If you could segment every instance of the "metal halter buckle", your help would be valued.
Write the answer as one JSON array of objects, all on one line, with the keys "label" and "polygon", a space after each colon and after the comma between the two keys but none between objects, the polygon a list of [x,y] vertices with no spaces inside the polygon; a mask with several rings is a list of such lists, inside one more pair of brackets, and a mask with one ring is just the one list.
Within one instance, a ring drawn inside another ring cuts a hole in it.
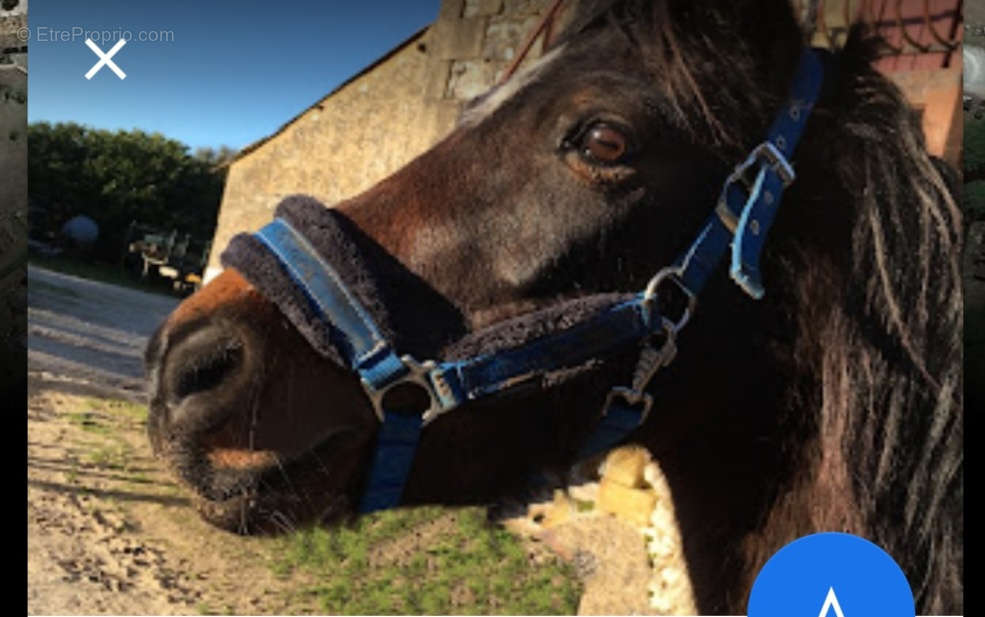
[{"label": "metal halter buckle", "polygon": [[792,166],[780,150],[771,141],[764,141],[755,148],[747,161],[747,165],[751,165],[755,162],[761,160],[766,162],[780,177],[785,188],[789,186],[795,179],[796,175]]},{"label": "metal halter buckle", "polygon": [[432,372],[437,366],[435,362],[431,360],[420,362],[408,354],[399,358],[408,371],[405,375],[379,389],[374,389],[365,379],[361,380],[363,387],[380,422],[384,422],[383,400],[388,393],[397,387],[407,384],[412,384],[423,389],[429,398],[428,408],[422,412],[423,425],[427,425],[437,417],[452,408],[442,405],[437,389],[448,387],[442,379],[432,379]]},{"label": "metal halter buckle", "polygon": [[641,425],[646,421],[653,403],[653,397],[644,390],[657,371],[671,363],[677,353],[676,340],[677,325],[667,319],[663,320],[664,341],[659,349],[654,348],[649,342],[645,343],[640,353],[630,386],[618,386],[611,389],[608,394],[602,412],[602,416],[606,416],[617,397],[621,398],[630,406],[643,405],[639,423]]},{"label": "metal halter buckle", "polygon": [[792,166],[780,150],[771,141],[764,141],[753,149],[745,160],[735,167],[724,183],[716,208],[716,213],[729,232],[735,233],[738,223],[738,215],[730,210],[727,203],[728,188],[735,184],[740,183],[746,188],[747,194],[753,190],[749,182],[746,173],[755,165],[764,163],[774,170],[779,176],[785,189],[795,180],[796,175]]}]

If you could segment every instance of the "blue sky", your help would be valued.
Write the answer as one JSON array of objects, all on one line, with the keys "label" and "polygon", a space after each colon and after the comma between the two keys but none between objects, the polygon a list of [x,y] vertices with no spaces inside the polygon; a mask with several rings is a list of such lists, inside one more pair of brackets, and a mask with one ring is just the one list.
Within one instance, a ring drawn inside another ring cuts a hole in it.
[{"label": "blue sky", "polygon": [[[195,147],[228,145],[237,149],[275,131],[282,124],[436,18],[441,0],[354,0],[202,1],[64,0],[33,0],[29,5],[29,121],[72,121],[104,129],[139,129],[160,133]],[[87,33],[105,54],[124,35],[130,40],[111,58],[127,76],[122,81],[106,65],[88,81],[83,76],[100,58],[84,44]]]}]

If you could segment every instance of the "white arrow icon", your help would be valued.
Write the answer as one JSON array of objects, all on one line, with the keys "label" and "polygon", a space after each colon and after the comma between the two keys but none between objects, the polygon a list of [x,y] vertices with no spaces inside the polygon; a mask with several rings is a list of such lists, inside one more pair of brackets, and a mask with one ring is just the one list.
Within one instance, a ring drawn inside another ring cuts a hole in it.
[{"label": "white arrow icon", "polygon": [[97,63],[93,65],[85,75],[86,80],[90,80],[104,65],[109,67],[121,80],[125,79],[126,75],[111,59],[126,43],[126,39],[121,38],[108,52],[104,53],[91,39],[87,38],[84,43],[101,59]]},{"label": "white arrow icon", "polygon": [[818,617],[828,617],[829,611],[833,609],[837,617],[845,617],[834,591],[830,586],[827,595]]}]

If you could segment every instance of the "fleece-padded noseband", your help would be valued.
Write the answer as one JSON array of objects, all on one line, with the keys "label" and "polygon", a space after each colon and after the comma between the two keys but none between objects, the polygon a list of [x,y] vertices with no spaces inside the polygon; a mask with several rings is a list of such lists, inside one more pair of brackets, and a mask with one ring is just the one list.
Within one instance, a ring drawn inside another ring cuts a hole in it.
[{"label": "fleece-padded noseband", "polygon": [[[221,260],[237,270],[279,307],[317,351],[357,373],[381,424],[360,511],[366,512],[399,505],[422,428],[437,417],[470,402],[523,385],[557,383],[550,378],[607,358],[638,345],[641,351],[631,385],[611,389],[598,426],[580,451],[585,456],[608,449],[628,437],[646,418],[653,400],[645,390],[655,373],[674,359],[677,335],[690,318],[701,290],[726,253],[731,253],[730,275],[745,292],[757,299],[764,294],[758,263],[784,189],[796,178],[789,158],[799,141],[823,81],[823,52],[808,49],[802,54],[788,102],[773,123],[765,141],[754,148],[725,181],[717,206],[689,248],[671,265],[659,270],[644,290],[635,294],[605,294],[569,301],[495,325],[462,339],[471,341],[445,357],[421,361],[401,351],[386,300],[390,280],[374,271],[373,261],[339,215],[310,198],[289,198],[278,207],[275,220],[254,235],[236,235]],[[388,408],[387,393],[403,384],[412,384],[428,393],[429,405],[422,413],[403,413]],[[683,310],[663,315],[658,295],[671,292],[685,299]]]}]

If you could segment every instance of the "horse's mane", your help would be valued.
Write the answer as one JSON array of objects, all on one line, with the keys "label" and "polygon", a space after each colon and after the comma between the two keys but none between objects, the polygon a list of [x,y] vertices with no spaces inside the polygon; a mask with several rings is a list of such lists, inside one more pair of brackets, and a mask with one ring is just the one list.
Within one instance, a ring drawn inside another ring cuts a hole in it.
[{"label": "horse's mane", "polygon": [[963,522],[963,433],[961,363],[963,308],[960,269],[961,216],[951,189],[951,177],[945,165],[928,156],[921,127],[897,88],[872,69],[859,31],[843,52],[845,59],[845,106],[835,115],[842,152],[832,168],[836,179],[855,200],[856,213],[851,241],[852,279],[842,315],[834,319],[822,341],[831,343],[824,353],[821,434],[842,427],[841,450],[853,475],[852,484],[872,537],[898,560],[909,577],[922,614],[960,611]]},{"label": "horse's mane", "polygon": [[[962,299],[959,259],[961,216],[953,195],[954,173],[927,153],[919,121],[898,89],[871,66],[876,42],[863,27],[856,27],[839,53],[798,154],[799,182],[792,187],[783,207],[809,209],[818,222],[817,235],[777,242],[787,254],[779,265],[797,311],[798,348],[793,360],[808,379],[788,400],[791,431],[809,444],[800,455],[804,472],[778,494],[776,503],[764,517],[763,531],[743,546],[750,576],[784,543],[816,530],[846,530],[866,536],[887,550],[900,564],[913,587],[919,614],[961,612],[963,509],[963,434],[961,366]],[[744,3],[661,1],[591,2],[573,19],[571,33],[612,25],[638,46],[662,89],[665,106],[685,133],[734,161],[758,141],[785,95],[803,39],[785,0],[777,0],[767,19]],[[832,301],[817,301],[824,289]]]},{"label": "horse's mane", "polygon": [[[831,199],[848,199],[850,245],[837,241],[819,251],[848,249],[847,275],[832,304],[817,306],[815,292],[826,284],[810,278],[829,276],[821,268],[805,276],[802,261],[787,274],[797,285],[800,333],[817,332],[803,339],[813,350],[800,350],[795,356],[809,362],[801,370],[816,373],[819,388],[811,390],[814,400],[796,401],[800,409],[816,410],[818,447],[804,452],[815,477],[803,480],[825,488],[818,493],[829,504],[817,506],[794,536],[821,529],[854,531],[878,543],[898,561],[911,582],[920,615],[961,612],[963,513],[962,319],[963,309],[960,264],[961,216],[953,194],[953,173],[944,163],[928,155],[918,119],[895,86],[870,66],[872,44],[859,28],[841,52],[839,88],[815,110],[824,128],[805,139],[804,150],[813,149],[799,169],[805,185],[792,193],[790,206],[838,211]],[[854,510],[838,502],[854,499]]]}]

